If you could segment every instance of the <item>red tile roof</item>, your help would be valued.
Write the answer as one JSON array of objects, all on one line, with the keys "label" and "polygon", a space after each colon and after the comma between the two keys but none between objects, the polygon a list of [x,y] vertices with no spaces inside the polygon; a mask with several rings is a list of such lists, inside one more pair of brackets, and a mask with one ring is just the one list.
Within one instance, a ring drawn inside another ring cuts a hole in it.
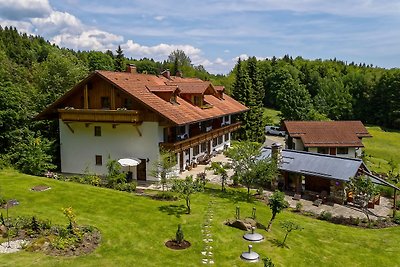
[{"label": "red tile roof", "polygon": [[361,121],[285,121],[284,124],[289,136],[295,138],[301,138],[302,141],[305,147],[363,147],[361,140],[362,137],[371,137],[371,136]]},{"label": "red tile roof", "polygon": [[157,96],[154,92],[167,92],[174,86],[178,86],[179,91],[185,91],[193,93],[207,90],[210,86],[213,87],[210,82],[204,82],[196,78],[184,78],[171,76],[170,80],[161,75],[160,76],[145,74],[105,71],[96,71],[74,88],[68,92],[40,114],[36,117],[41,119],[48,117],[51,110],[56,110],[56,107],[75,90],[79,88],[82,83],[86,82],[95,76],[99,76],[108,81],[121,90],[126,92],[149,108],[177,125],[182,125],[207,120],[213,118],[247,111],[248,108],[225,94],[222,99],[216,96],[208,94],[204,95],[204,100],[213,106],[210,108],[202,108],[195,106],[178,96],[177,99],[177,104],[173,104]]}]

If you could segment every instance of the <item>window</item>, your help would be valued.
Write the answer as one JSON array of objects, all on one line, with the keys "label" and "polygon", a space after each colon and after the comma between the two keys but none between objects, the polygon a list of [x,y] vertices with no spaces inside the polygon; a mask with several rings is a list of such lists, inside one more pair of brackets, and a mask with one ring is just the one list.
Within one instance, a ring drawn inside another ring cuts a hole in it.
[{"label": "window", "polygon": [[102,166],[102,156],[100,155],[96,155],[95,157],[95,161],[97,166]]},{"label": "window", "polygon": [[321,154],[329,154],[329,149],[325,147],[318,147],[317,152]]},{"label": "window", "polygon": [[176,104],[177,103],[176,96],[175,94],[172,94],[170,98],[170,103]]},{"label": "window", "polygon": [[132,99],[128,98],[125,98],[124,101],[124,107],[127,109],[132,109],[133,105]]},{"label": "window", "polygon": [[193,156],[197,156],[199,153],[199,146],[197,145],[193,147]]},{"label": "window", "polygon": [[217,141],[219,146],[221,144],[223,143],[223,136],[219,136]]},{"label": "window", "polygon": [[109,97],[101,97],[101,108],[104,109],[110,109],[110,101]]},{"label": "window", "polygon": [[337,150],[337,154],[348,154],[348,148],[346,147],[338,147]]},{"label": "window", "polygon": [[217,138],[213,138],[212,145],[213,147],[217,146]]},{"label": "window", "polygon": [[202,142],[204,143],[201,143],[201,152],[205,152],[207,149],[206,142]]},{"label": "window", "polygon": [[196,106],[201,106],[201,96],[194,96],[193,99],[193,104]]},{"label": "window", "polygon": [[225,119],[225,123],[229,122],[229,115],[227,116],[225,116],[224,121]]},{"label": "window", "polygon": [[94,129],[94,135],[97,136],[101,136],[101,126],[95,126]]},{"label": "window", "polygon": [[229,135],[229,133],[226,133],[224,137],[225,142],[229,140],[230,140]]}]

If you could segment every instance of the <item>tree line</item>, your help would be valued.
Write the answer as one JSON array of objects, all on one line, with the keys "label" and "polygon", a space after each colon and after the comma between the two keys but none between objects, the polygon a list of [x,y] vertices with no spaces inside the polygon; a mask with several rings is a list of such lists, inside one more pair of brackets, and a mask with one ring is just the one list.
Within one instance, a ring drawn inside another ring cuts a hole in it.
[{"label": "tree line", "polygon": [[187,77],[195,77],[211,81],[216,85],[225,85],[227,93],[250,108],[249,112],[243,115],[243,126],[236,139],[262,141],[264,121],[263,107],[271,107],[281,110],[284,119],[300,120],[319,119],[359,119],[365,122],[393,128],[400,128],[400,71],[396,69],[388,70],[367,65],[358,65],[336,60],[307,60],[300,57],[294,59],[288,57],[258,60],[254,57],[238,62],[229,75],[213,75],[208,73],[203,66],[194,66],[188,56],[182,51],[173,51],[165,61],[161,62],[146,58],[136,59],[125,57],[120,46],[114,51],[77,51],[59,47],[50,43],[41,37],[19,33],[15,27],[0,27],[0,165],[10,164],[30,174],[41,174],[48,169],[55,168],[59,163],[59,144],[58,121],[34,121],[35,116],[94,70],[124,71],[126,63],[135,63],[138,73],[158,74],[163,70],[169,68],[173,76],[179,69]]},{"label": "tree line", "polygon": [[[300,57],[294,58],[287,55],[279,59],[274,57],[270,59],[257,60],[253,57],[243,61],[239,60],[231,74],[235,76],[235,81],[230,89],[233,96],[250,107],[254,106],[250,96],[262,102],[263,106],[277,109],[281,111],[283,119],[290,120],[360,120],[368,124],[373,124],[390,128],[400,129],[400,70],[379,68],[372,65],[349,63],[335,59],[329,60],[308,60]],[[258,135],[255,131],[252,139],[256,140]],[[253,125],[258,125],[253,121]],[[246,121],[245,125],[250,124]]]}]

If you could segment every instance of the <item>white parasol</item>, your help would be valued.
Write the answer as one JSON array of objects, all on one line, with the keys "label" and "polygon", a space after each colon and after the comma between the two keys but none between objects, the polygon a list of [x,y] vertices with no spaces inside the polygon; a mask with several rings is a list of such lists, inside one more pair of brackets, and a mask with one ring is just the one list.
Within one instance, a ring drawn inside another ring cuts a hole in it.
[{"label": "white parasol", "polygon": [[139,159],[133,158],[121,158],[123,159],[119,159],[118,162],[121,166],[125,167],[128,166],[128,167],[135,166],[139,165],[141,162]]}]

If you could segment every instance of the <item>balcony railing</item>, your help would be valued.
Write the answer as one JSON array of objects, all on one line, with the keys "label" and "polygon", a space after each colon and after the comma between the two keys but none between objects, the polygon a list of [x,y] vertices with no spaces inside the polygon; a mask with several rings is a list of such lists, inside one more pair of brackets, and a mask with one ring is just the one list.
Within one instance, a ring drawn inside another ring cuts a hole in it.
[{"label": "balcony railing", "polygon": [[234,131],[240,128],[241,123],[237,122],[229,125],[226,125],[220,128],[198,135],[189,138],[184,140],[171,143],[165,142],[161,142],[160,145],[161,148],[168,150],[175,153],[183,151],[201,143],[212,140],[212,139]]},{"label": "balcony railing", "polygon": [[59,115],[60,113],[60,117],[63,121],[72,122],[78,121],[81,122],[101,122],[124,123],[130,123],[141,124],[143,120],[140,112],[136,110],[114,110],[92,109],[58,109]]}]

